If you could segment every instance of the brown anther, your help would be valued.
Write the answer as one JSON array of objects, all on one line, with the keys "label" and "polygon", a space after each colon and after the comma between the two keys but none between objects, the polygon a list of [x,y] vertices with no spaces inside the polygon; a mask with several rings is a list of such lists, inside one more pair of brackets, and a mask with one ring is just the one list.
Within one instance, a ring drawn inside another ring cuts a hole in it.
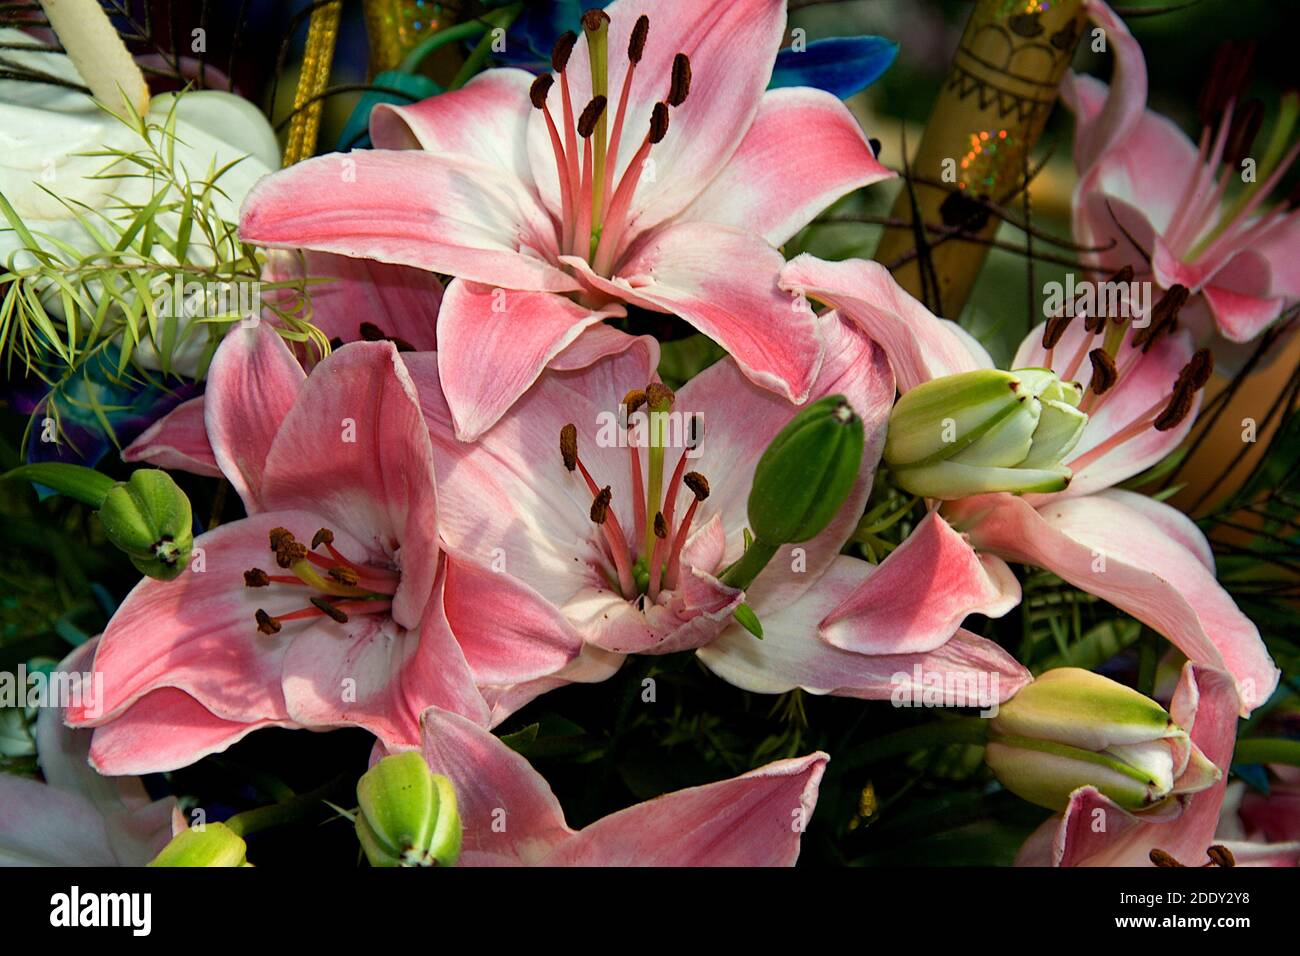
[{"label": "brown anther", "polygon": [[602,10],[597,8],[593,8],[584,12],[581,19],[583,29],[588,32],[597,32],[610,23],[610,16]]},{"label": "brown anther", "polygon": [[631,63],[637,64],[641,61],[648,36],[649,26],[649,18],[645,15],[641,15],[636,22],[631,33],[628,48],[628,58]]},{"label": "brown anther", "polygon": [[689,96],[692,75],[689,57],[683,53],[678,53],[673,59],[670,89],[667,99],[668,106],[679,107]]},{"label": "brown anther", "polygon": [[572,31],[568,31],[560,36],[553,48],[551,62],[553,70],[560,73],[564,72],[577,40],[577,34]]},{"label": "brown anther", "polygon": [[1207,855],[1212,864],[1223,868],[1236,867],[1235,857],[1227,846],[1219,845],[1213,845],[1207,848]]},{"label": "brown anther", "polygon": [[653,526],[655,536],[661,539],[666,539],[668,535],[668,529],[666,521],[662,512],[656,512],[654,519]]},{"label": "brown anther", "polygon": [[261,609],[257,609],[254,615],[258,631],[264,634],[269,635],[278,633],[281,629],[280,622]]},{"label": "brown anther", "polygon": [[267,587],[270,583],[269,577],[266,572],[259,568],[253,568],[244,572],[244,582],[246,587]]},{"label": "brown anther", "polygon": [[308,550],[303,544],[294,540],[281,540],[280,546],[275,549],[275,555],[278,566],[285,569],[291,568],[293,564],[306,558]]},{"label": "brown anther", "polygon": [[1152,308],[1148,323],[1144,328],[1136,329],[1132,338],[1133,347],[1140,348],[1147,354],[1161,336],[1174,330],[1179,312],[1189,298],[1189,291],[1186,286],[1175,284],[1165,292]]},{"label": "brown anther", "polygon": [[1091,351],[1088,356],[1092,365],[1093,373],[1090,384],[1090,390],[1097,395],[1102,395],[1115,385],[1118,377],[1118,370],[1112,357],[1103,349],[1098,348]]},{"label": "brown anther", "polygon": [[1167,852],[1157,848],[1153,848],[1149,853],[1149,858],[1153,865],[1158,867],[1169,868],[1183,867],[1184,865]]},{"label": "brown anther", "polygon": [[388,338],[383,331],[376,324],[367,321],[360,323],[359,330],[363,341],[371,342],[384,341]]},{"label": "brown anther", "polygon": [[662,383],[651,383],[646,388],[647,401],[652,411],[666,411],[671,408],[675,400],[675,394],[670,387]]},{"label": "brown anther", "polygon": [[682,479],[683,484],[693,493],[697,501],[702,501],[708,498],[710,491],[710,487],[706,477],[697,472],[692,471],[685,474]]},{"label": "brown anther", "polygon": [[655,104],[652,113],[650,125],[649,140],[652,144],[657,144],[665,138],[670,126],[668,108],[663,102]]},{"label": "brown anther", "polygon": [[1195,392],[1204,387],[1213,373],[1214,365],[1213,355],[1206,347],[1197,350],[1184,368],[1180,372],[1175,388],[1186,386]]},{"label": "brown anther", "polygon": [[629,391],[623,398],[621,404],[625,407],[627,416],[630,416],[647,403],[647,396],[645,390],[635,389]]},{"label": "brown anther", "polygon": [[333,543],[334,539],[334,534],[329,528],[320,528],[314,535],[311,544],[311,549],[315,551],[322,543],[329,545]]},{"label": "brown anther", "polygon": [[1191,411],[1196,390],[1181,382],[1175,389],[1166,407],[1156,419],[1153,427],[1158,431],[1164,432],[1174,428],[1182,422]]},{"label": "brown anther", "polygon": [[579,118],[577,125],[578,134],[585,139],[590,138],[594,132],[598,121],[605,110],[607,99],[604,95],[597,95],[587,104]]},{"label": "brown anther", "polygon": [[310,603],[330,618],[339,623],[347,623],[349,619],[347,614],[324,599],[317,597],[310,598]]},{"label": "brown anther", "polygon": [[1236,42],[1229,40],[1220,45],[1214,53],[1207,72],[1207,79],[1198,102],[1198,115],[1202,124],[1208,126],[1214,125],[1230,100],[1236,99],[1244,87],[1252,66],[1257,46],[1256,41]]},{"label": "brown anther", "polygon": [[1074,318],[1066,313],[1061,315],[1048,318],[1045,324],[1042,340],[1042,348],[1047,349],[1052,349],[1057,345]]},{"label": "brown anther", "polygon": [[1085,330],[1091,334],[1095,334],[1104,330],[1107,316],[1103,315],[1089,315],[1084,317],[1084,322]]},{"label": "brown anther", "polygon": [[562,427],[560,438],[560,448],[565,469],[571,472],[575,470],[578,456],[577,445],[577,435],[576,426],[571,423]]},{"label": "brown anther", "polygon": [[590,518],[596,525],[603,525],[607,519],[612,493],[610,486],[606,486],[594,497],[590,512]]},{"label": "brown anther", "polygon": [[551,89],[555,81],[551,74],[542,74],[537,77],[530,86],[529,97],[533,107],[539,110],[544,109]]},{"label": "brown anther", "polygon": [[1229,166],[1236,167],[1248,156],[1261,128],[1264,116],[1264,103],[1258,98],[1247,101],[1236,111],[1224,146],[1223,162]]},{"label": "brown anther", "polygon": [[270,546],[272,550],[277,550],[284,541],[294,541],[294,535],[283,527],[274,527],[269,533]]},{"label": "brown anther", "polygon": [[350,568],[340,565],[336,565],[326,570],[329,577],[340,584],[351,587],[356,585],[359,580],[359,576],[357,572]]},{"label": "brown anther", "polygon": [[882,148],[882,142],[877,138],[872,137],[867,141],[873,153],[874,158],[879,160]]}]

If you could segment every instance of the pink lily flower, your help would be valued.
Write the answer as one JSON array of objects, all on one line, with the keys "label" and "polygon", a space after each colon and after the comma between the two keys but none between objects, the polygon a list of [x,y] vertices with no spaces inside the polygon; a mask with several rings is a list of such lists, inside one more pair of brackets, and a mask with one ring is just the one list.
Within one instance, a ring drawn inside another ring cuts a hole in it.
[{"label": "pink lily flower", "polygon": [[492,734],[459,715],[432,708],[424,714],[422,752],[431,769],[452,780],[464,830],[460,866],[793,866],[799,854],[801,836],[815,809],[819,784],[829,757],[823,753],[773,762],[735,778],[671,793],[611,814],[576,832],[567,825],[559,803],[543,777],[525,759]]},{"label": "pink lily flower", "polygon": [[1169,708],[1174,721],[1188,730],[1193,744],[1223,773],[1221,779],[1208,789],[1178,797],[1168,812],[1131,814],[1091,787],[1081,787],[1073,793],[1066,811],[1047,820],[1026,842],[1015,859],[1017,866],[1152,866],[1152,851],[1169,865],[1206,866],[1208,849],[1215,845],[1227,846],[1237,865],[1296,866],[1300,861],[1300,843],[1266,843],[1223,838],[1223,822],[1234,810],[1223,807],[1240,706],[1232,679],[1225,673],[1186,663]]},{"label": "pink lily flower", "polygon": [[[1183,441],[1199,405],[1198,383],[1208,374],[1205,353],[1194,353],[1188,332],[1173,330],[1174,310],[1157,306],[1149,325],[1141,330],[1087,317],[1033,330],[1021,345],[1012,368],[1047,368],[1088,391],[1080,407],[1090,417],[1076,446],[1064,462],[1074,474],[1066,490],[1051,494],[985,494],[936,503],[925,520],[885,561],[855,599],[860,610],[884,601],[905,605],[927,600],[934,581],[942,581],[956,623],[962,618],[963,583],[973,574],[1010,575],[1005,560],[1045,568],[1080,589],[1102,598],[1163,634],[1195,663],[1229,672],[1237,682],[1244,715],[1269,697],[1280,677],[1255,627],[1216,581],[1214,561],[1207,539],[1190,519],[1172,507],[1115,486],[1163,459]],[[880,264],[856,260],[830,264],[805,255],[790,261],[782,276],[782,285],[832,306],[882,344],[903,392],[936,377],[992,367],[988,355],[954,324],[936,317],[900,288]],[[920,562],[924,553],[926,574],[894,574],[892,563]],[[839,647],[854,648],[853,639],[831,632],[823,635]],[[972,601],[967,610],[1004,614],[1014,603],[995,611]],[[935,547],[938,538],[947,542],[946,551]]]},{"label": "pink lily flower", "polygon": [[[1113,247],[1092,257],[1098,269],[1110,273],[1127,264],[1164,291],[1182,284],[1193,296],[1183,313],[1203,343],[1219,337],[1238,344],[1255,338],[1289,306],[1300,299],[1300,272],[1295,251],[1300,244],[1300,213],[1294,200],[1270,201],[1270,197],[1300,152],[1300,142],[1287,145],[1297,116],[1294,97],[1268,143],[1251,150],[1263,116],[1259,105],[1236,100],[1249,66],[1249,55],[1240,49],[1226,52],[1209,65],[1208,90],[1201,100],[1203,129],[1196,145],[1170,119],[1145,109],[1147,74],[1142,51],[1121,19],[1100,0],[1086,4],[1115,50],[1115,82],[1110,87],[1094,78],[1070,74],[1063,83],[1061,95],[1076,115],[1075,160],[1081,178],[1074,197],[1074,233],[1079,244]],[[1243,159],[1254,163],[1252,180],[1243,186]]]},{"label": "pink lily flower", "polygon": [[822,355],[813,318],[776,288],[781,246],[832,201],[853,189],[890,177],[846,108],[830,94],[802,88],[764,92],[784,33],[785,0],[681,0],[669,6],[644,0],[620,0],[587,16],[608,21],[607,74],[594,85],[587,36],[563,38],[554,53],[555,73],[538,78],[515,68],[487,70],[464,87],[408,107],[377,107],[370,126],[375,150],[317,157],[268,177],[250,193],[242,211],[241,236],[257,245],[310,249],[405,265],[453,276],[438,319],[440,373],[458,438],[470,442],[486,431],[587,328],[625,313],[624,305],[678,315],[729,350],[746,377],[796,403],[805,400]]},{"label": "pink lily flower", "polygon": [[[215,462],[243,500],[249,516],[196,538],[196,561],[174,582],[143,580],[129,595],[105,631],[94,662],[106,689],[102,715],[69,709],[69,725],[96,728],[90,759],[104,773],[135,773],[181,767],[266,725],[322,729],[358,724],[392,747],[418,743],[418,714],[433,703],[486,724],[490,713],[478,687],[539,679],[565,667],[581,648],[561,635],[535,634],[532,644],[512,644],[491,615],[448,610],[443,594],[452,571],[440,558],[433,458],[414,387],[392,343],[356,343],[337,350],[307,376],[281,338],[268,324],[232,331],[214,358],[205,407],[206,430]],[[473,568],[455,574],[473,581]]]},{"label": "pink lily flower", "polygon": [[[809,397],[842,394],[863,421],[866,439],[858,481],[829,527],[810,541],[782,548],[745,592],[726,585],[718,577],[745,549],[747,502],[756,464],[769,442],[795,413],[789,402],[751,383],[735,360],[727,357],[690,380],[673,399],[674,435],[658,454],[617,421],[621,404],[654,389],[659,346],[651,338],[612,337],[609,352],[570,371],[551,370],[474,445],[457,441],[448,400],[439,387],[439,355],[407,355],[431,435],[439,482],[442,541],[452,557],[446,599],[515,616],[520,640],[542,627],[582,640],[587,649],[572,671],[511,690],[505,699],[510,707],[569,680],[596,681],[613,674],[626,654],[697,650],[702,663],[744,690],[776,694],[795,688],[878,700],[911,683],[917,670],[951,679],[992,675],[990,704],[1007,698],[1030,679],[1027,671],[997,645],[957,628],[967,606],[1006,610],[1019,600],[1019,586],[1003,565],[971,555],[969,573],[952,587],[935,578],[930,601],[907,604],[896,600],[845,610],[858,591],[887,570],[838,553],[863,514],[895,389],[883,352],[862,331],[832,314],[819,320],[828,351]],[[761,619],[764,637],[760,641],[732,619],[742,601]],[[931,581],[930,555],[918,555],[916,565],[895,570]],[[820,626],[851,636],[848,650],[816,638]],[[469,582],[458,580],[457,569],[474,566],[495,569]],[[933,541],[937,550],[950,549],[960,538],[942,530]],[[703,441],[690,448],[691,420],[702,426]]]},{"label": "pink lily flower", "polygon": [[[38,714],[35,735],[43,782],[0,772],[0,866],[144,866],[171,840],[174,828],[185,826],[173,797],[151,801],[138,777],[104,778],[86,763],[92,735],[89,731],[73,731],[64,726],[60,707],[46,707]],[[96,640],[75,649],[59,666],[60,673],[83,673],[92,661]]]}]

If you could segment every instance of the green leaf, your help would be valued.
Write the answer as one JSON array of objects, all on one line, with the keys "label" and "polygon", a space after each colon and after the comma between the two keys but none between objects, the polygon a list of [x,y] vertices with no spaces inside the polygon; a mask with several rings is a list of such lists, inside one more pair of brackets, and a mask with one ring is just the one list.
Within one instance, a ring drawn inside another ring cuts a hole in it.
[{"label": "green leaf", "polygon": [[747,604],[741,603],[733,614],[735,621],[760,640],[763,638],[763,630],[761,622],[753,610]]}]

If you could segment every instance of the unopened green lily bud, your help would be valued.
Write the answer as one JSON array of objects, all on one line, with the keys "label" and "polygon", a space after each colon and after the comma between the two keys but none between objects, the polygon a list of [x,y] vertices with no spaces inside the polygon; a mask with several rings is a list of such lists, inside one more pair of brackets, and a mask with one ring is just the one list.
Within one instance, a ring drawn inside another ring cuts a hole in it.
[{"label": "unopened green lily bud", "polygon": [[357,835],[372,866],[381,867],[412,866],[453,866],[459,856],[462,833],[454,789],[447,777],[433,773],[419,752],[411,751],[383,758],[360,779],[357,789],[359,809],[356,819]]},{"label": "unopened green lily bud", "polygon": [[1070,471],[1062,462],[1080,440],[1088,416],[1077,408],[1083,395],[1077,384],[1064,382],[1046,369],[1021,369],[1013,372],[985,369],[937,378],[917,386],[900,397],[891,414],[884,457],[898,486],[923,497],[951,499],[990,492],[1056,492],[1069,484]]},{"label": "unopened green lily bud", "polygon": [[1005,787],[1030,802],[1055,810],[1065,809],[1074,790],[1089,784],[1126,809],[1136,811],[1152,808],[1170,796],[1202,790],[1214,784],[1222,775],[1162,706],[1139,692],[1078,667],[1049,670],[1002,705],[991,722],[984,760]]},{"label": "unopened green lily bud", "polygon": [[807,541],[821,532],[843,505],[857,478],[865,442],[862,422],[843,395],[831,395],[812,403],[797,413],[771,441],[756,466],[748,504],[748,519],[754,538],[743,555],[721,578],[727,585],[743,588],[748,586],[783,544]]},{"label": "unopened green lily bud", "polygon": [[109,490],[99,511],[99,516],[108,539],[127,554],[137,569],[147,576],[162,580],[172,580],[183,571],[189,559],[193,542],[191,508],[187,497],[166,472],[158,469],[141,469],[134,472],[127,481],[119,483]]},{"label": "unopened green lily bud", "polygon": [[244,840],[223,823],[209,823],[200,828],[187,829],[176,835],[148,865],[156,867],[239,867],[250,866],[246,859],[246,845]]}]

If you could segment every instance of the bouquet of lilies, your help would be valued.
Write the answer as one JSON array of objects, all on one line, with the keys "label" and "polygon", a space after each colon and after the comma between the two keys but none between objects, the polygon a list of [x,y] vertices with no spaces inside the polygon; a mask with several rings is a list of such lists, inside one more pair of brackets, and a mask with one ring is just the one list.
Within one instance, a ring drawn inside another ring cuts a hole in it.
[{"label": "bouquet of lilies", "polygon": [[[847,255],[817,237],[829,209],[858,211],[941,173],[902,161],[892,169],[847,99],[883,74],[899,47],[874,35],[805,41],[785,0],[495,4],[431,32],[426,52],[476,40],[451,83],[405,68],[381,74],[352,115],[352,148],[284,154],[266,115],[242,95],[189,83],[163,94],[120,36],[125,4],[41,0],[37,19],[0,28],[0,332],[12,424],[3,435],[4,603],[0,642],[0,863],[103,866],[450,865],[773,865],[895,862],[1209,866],[1300,864],[1299,387],[1296,374],[1243,423],[1241,453],[1264,449],[1249,475],[1201,509],[1176,479],[1233,395],[1288,350],[1300,300],[1300,215],[1293,192],[1300,98],[1248,99],[1250,49],[1228,44],[1208,70],[1197,139],[1148,107],[1145,57],[1124,18],[1098,0],[1079,4],[1084,38],[1101,36],[1112,81],[1070,71],[1052,88],[1073,131],[1072,294],[1030,317],[1004,306],[1026,335],[1010,355],[855,243]],[[1046,4],[1008,2],[1011,32],[1029,38]],[[1001,197],[950,188],[966,209],[998,209]],[[915,223],[921,253],[935,234]]]}]

